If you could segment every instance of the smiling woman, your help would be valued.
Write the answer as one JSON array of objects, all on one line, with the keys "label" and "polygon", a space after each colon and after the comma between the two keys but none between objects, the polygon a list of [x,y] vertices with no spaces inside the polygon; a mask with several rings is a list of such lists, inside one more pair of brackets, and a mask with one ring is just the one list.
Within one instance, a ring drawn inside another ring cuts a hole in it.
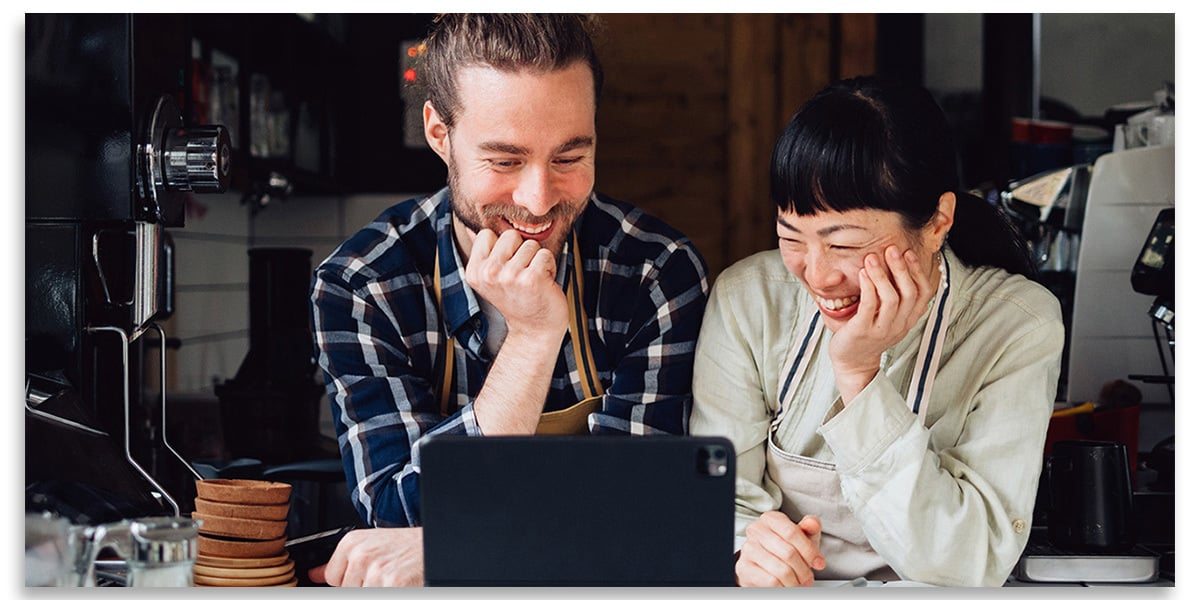
[{"label": "smiling woman", "polygon": [[771,194],[777,209],[778,250],[760,253],[731,266],[715,282],[696,350],[691,434],[728,436],[738,453],[736,516],[738,582],[746,586],[810,585],[814,579],[904,579],[944,585],[1001,585],[1026,543],[1064,338],[1058,300],[1031,279],[1029,258],[1004,218],[983,200],[959,192],[953,150],[945,118],[926,90],[867,78],[835,82],[802,107],[777,142],[771,167]]}]

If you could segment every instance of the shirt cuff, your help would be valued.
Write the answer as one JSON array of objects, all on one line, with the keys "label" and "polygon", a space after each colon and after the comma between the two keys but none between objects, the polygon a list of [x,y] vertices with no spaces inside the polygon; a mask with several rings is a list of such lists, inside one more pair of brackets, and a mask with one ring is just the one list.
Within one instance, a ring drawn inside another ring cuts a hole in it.
[{"label": "shirt cuff", "polygon": [[473,402],[469,402],[455,414],[445,419],[429,430],[413,445],[411,462],[415,471],[420,472],[420,451],[423,441],[441,435],[464,435],[474,437],[480,437],[484,435],[479,426],[474,411]]},{"label": "shirt cuff", "polygon": [[474,402],[469,402],[461,409],[460,413],[463,426],[467,435],[474,437],[481,437],[484,435],[478,424],[474,410]]},{"label": "shirt cuff", "polygon": [[[881,370],[854,400],[828,419],[817,431],[824,439],[835,455],[835,461],[841,471],[851,473],[859,472],[874,461],[915,422],[916,417],[908,407],[902,397]],[[840,396],[836,405],[843,404]]]}]

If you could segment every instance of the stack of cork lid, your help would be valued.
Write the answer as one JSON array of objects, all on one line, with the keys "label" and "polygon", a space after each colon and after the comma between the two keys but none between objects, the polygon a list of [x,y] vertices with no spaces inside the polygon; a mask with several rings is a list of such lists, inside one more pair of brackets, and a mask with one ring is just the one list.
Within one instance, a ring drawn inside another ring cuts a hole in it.
[{"label": "stack of cork lid", "polygon": [[200,521],[197,559],[194,568],[194,581],[197,586],[240,587],[293,587],[297,585],[294,565],[284,548],[291,488],[290,484],[252,480],[225,479],[197,480],[196,510],[191,517]]}]

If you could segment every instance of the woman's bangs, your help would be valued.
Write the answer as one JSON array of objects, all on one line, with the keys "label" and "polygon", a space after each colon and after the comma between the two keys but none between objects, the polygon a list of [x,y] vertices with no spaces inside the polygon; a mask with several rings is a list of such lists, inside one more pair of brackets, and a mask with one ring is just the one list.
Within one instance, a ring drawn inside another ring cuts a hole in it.
[{"label": "woman's bangs", "polygon": [[863,105],[849,107],[844,104],[839,111],[831,106],[810,106],[794,120],[780,140],[772,166],[772,196],[780,210],[806,215],[827,211],[842,212],[858,209],[887,209],[894,205],[894,187],[890,173],[894,170],[886,158],[887,135],[876,113]]}]

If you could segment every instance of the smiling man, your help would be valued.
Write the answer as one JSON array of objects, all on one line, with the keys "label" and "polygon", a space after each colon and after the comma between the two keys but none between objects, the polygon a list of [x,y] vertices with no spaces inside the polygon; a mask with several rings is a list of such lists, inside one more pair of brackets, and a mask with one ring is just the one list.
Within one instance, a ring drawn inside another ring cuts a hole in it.
[{"label": "smiling man", "polygon": [[438,18],[427,41],[422,73],[428,95],[424,108],[425,139],[448,166],[448,186],[432,195],[393,206],[342,245],[317,268],[312,295],[317,354],[325,376],[352,502],[365,522],[380,529],[354,531],[343,540],[328,565],[314,570],[313,577],[337,585],[400,585],[421,583],[420,442],[437,435],[610,434],[686,434],[690,408],[693,353],[707,296],[706,265],[683,235],[635,208],[595,193],[596,109],[603,76],[592,43],[590,18],[571,15],[446,15]]}]

